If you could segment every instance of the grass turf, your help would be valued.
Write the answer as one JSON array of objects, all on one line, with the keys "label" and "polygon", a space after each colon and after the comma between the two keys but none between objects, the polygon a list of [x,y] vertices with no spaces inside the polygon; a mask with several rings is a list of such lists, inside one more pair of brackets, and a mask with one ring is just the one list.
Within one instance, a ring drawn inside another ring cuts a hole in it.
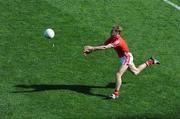
[{"label": "grass turf", "polygon": [[[74,119],[87,118],[127,119],[162,118],[180,118],[179,112],[180,108],[180,79],[179,59],[180,47],[179,34],[180,12],[161,0],[151,0],[147,1],[141,0],[112,0],[114,1],[106,0],[75,0],[77,1],[69,0],[11,0],[0,0],[1,7],[0,28],[0,35],[1,39],[0,46],[0,117],[4,119],[47,119],[51,118],[56,119],[62,118],[63,119],[70,118]],[[162,62],[160,66],[154,66],[147,69],[136,77],[128,72],[123,76],[123,84],[121,90],[121,98],[113,101],[104,100],[104,97],[112,93],[114,85],[114,74],[118,66],[118,58],[113,50],[109,50],[95,53],[87,57],[82,56],[83,46],[87,44],[97,44],[101,43],[108,37],[110,28],[117,23],[121,23],[124,29],[122,36],[126,40],[135,59],[135,63],[139,64],[146,60],[151,55],[158,57]],[[42,32],[49,27],[53,28],[56,33],[55,39],[49,41],[43,37]]]}]

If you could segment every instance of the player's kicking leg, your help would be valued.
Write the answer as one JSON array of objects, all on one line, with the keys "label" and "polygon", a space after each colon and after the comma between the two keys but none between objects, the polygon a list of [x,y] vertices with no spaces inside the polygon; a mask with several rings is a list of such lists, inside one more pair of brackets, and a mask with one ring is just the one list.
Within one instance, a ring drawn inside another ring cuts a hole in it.
[{"label": "player's kicking leg", "polygon": [[146,62],[142,64],[137,67],[135,67],[134,63],[129,64],[129,68],[131,72],[135,75],[137,75],[144,69],[148,66],[155,64],[160,64],[160,62],[156,59],[152,57],[150,58],[146,61]]}]

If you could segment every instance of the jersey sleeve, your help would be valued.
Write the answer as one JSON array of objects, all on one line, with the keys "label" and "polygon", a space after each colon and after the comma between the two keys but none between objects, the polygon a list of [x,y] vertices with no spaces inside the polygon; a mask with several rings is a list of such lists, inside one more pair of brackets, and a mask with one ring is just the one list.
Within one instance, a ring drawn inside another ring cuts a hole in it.
[{"label": "jersey sleeve", "polygon": [[121,41],[117,39],[115,40],[114,40],[110,38],[108,39],[104,42],[104,46],[105,45],[111,44],[114,48],[118,46],[119,46],[120,42]]},{"label": "jersey sleeve", "polygon": [[110,44],[112,44],[114,48],[120,45],[120,40],[115,40],[115,41]]}]

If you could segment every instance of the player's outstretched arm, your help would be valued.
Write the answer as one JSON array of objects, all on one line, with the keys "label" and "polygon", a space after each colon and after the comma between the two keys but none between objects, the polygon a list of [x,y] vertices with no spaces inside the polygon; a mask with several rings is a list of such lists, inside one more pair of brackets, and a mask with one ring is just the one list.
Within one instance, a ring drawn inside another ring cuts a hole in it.
[{"label": "player's outstretched arm", "polygon": [[88,54],[94,52],[92,51],[103,50],[108,49],[113,47],[113,45],[111,44],[106,45],[94,46],[85,46],[84,49],[84,55],[86,56]]}]

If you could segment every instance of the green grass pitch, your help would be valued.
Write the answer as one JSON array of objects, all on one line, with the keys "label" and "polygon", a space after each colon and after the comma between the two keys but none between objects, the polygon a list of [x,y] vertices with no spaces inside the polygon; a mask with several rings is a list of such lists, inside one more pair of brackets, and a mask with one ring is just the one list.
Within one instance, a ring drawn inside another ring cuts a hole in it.
[{"label": "green grass pitch", "polygon": [[[180,26],[180,11],[167,4],[162,0],[0,0],[0,96],[0,119],[176,119],[180,118]],[[115,73],[119,64],[117,56],[113,49],[94,53],[85,58],[82,53],[83,46],[88,44],[93,45],[102,43],[108,37],[112,25],[120,23],[124,29],[122,36],[127,42],[134,57],[136,66],[141,63],[151,56],[155,56],[161,61],[161,65],[149,67],[138,76],[134,76],[130,73],[126,72],[123,77],[123,85],[122,85],[119,99],[110,101],[103,98],[113,92]],[[53,28],[56,34],[54,39],[48,40],[43,37],[43,31],[47,28]],[[177,5],[179,0],[174,0]]]}]

